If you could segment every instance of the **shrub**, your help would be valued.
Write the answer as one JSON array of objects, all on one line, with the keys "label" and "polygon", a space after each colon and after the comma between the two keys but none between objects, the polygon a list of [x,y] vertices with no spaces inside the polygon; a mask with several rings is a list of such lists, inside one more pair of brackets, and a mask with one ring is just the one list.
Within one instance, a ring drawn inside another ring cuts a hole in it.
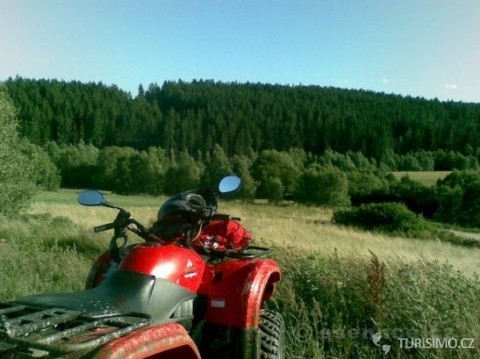
[{"label": "shrub", "polygon": [[298,179],[300,175],[300,170],[296,165],[291,156],[287,153],[274,150],[264,150],[260,154],[253,163],[251,169],[252,178],[259,183],[256,193],[256,197],[277,201],[282,197],[293,193]]},{"label": "shrub", "polygon": [[357,206],[364,203],[379,202],[390,200],[392,197],[390,193],[390,187],[398,181],[395,178],[391,179],[387,178],[385,174],[377,173],[373,171],[365,170],[359,170],[355,171],[350,171],[346,173],[348,181],[348,194],[350,197],[352,205]]},{"label": "shrub", "polygon": [[333,217],[333,221],[338,224],[348,225],[358,227],[369,230],[377,230],[391,232],[404,233],[414,231],[423,231],[429,226],[423,218],[412,212],[403,204],[399,203],[378,203],[374,204],[366,204],[352,209],[336,211]]},{"label": "shrub", "polygon": [[237,155],[232,158],[232,163],[233,173],[239,176],[242,180],[241,186],[239,190],[236,194],[237,198],[248,200],[254,199],[257,185],[250,173],[250,167],[251,163],[247,156],[237,156]]},{"label": "shrub", "polygon": [[0,182],[2,186],[0,193],[0,215],[14,216],[29,203],[35,193],[35,179],[32,164],[28,159],[21,151],[18,144],[17,120],[14,106],[7,92],[6,86],[0,83]]},{"label": "shrub", "polygon": [[295,194],[296,200],[303,203],[307,203],[332,207],[344,207],[350,205],[350,200],[348,194],[348,183],[347,178],[344,172],[332,166],[327,166],[319,167],[315,166],[306,170],[301,176],[298,182]]},{"label": "shrub", "polygon": [[451,223],[454,223],[469,227],[480,227],[480,172],[468,171],[455,171],[442,180],[438,181],[436,191],[436,196],[439,204],[438,209],[435,213],[435,219]]},{"label": "shrub", "polygon": [[45,150],[39,146],[24,139],[19,144],[19,148],[23,154],[27,157],[33,170],[35,177],[35,182],[38,188],[43,190],[54,191],[60,187],[61,178],[59,170],[49,157]]},{"label": "shrub", "polygon": [[400,181],[395,185],[391,186],[390,190],[393,198],[395,197],[406,205],[410,210],[427,218],[432,218],[438,207],[438,201],[435,195],[435,188],[427,186],[411,179],[408,177],[402,177]]}]

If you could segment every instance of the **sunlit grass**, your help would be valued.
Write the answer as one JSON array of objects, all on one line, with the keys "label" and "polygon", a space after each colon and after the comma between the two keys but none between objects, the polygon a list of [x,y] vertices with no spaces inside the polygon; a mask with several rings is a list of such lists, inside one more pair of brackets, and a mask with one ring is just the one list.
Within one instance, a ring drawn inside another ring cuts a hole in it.
[{"label": "sunlit grass", "polygon": [[[280,206],[244,203],[237,201],[220,201],[220,212],[242,217],[242,222],[254,235],[256,244],[274,247],[273,256],[282,268],[283,278],[270,305],[279,309],[286,319],[287,357],[292,359],[327,358],[371,358],[383,355],[372,343],[370,337],[324,337],[324,330],[346,331],[358,328],[392,333],[393,329],[412,330],[417,337],[428,337],[433,329],[443,330],[454,329],[456,337],[473,337],[480,341],[480,326],[478,314],[480,310],[480,282],[477,276],[480,266],[480,249],[456,246],[431,238],[413,239],[377,234],[331,224],[332,210],[302,206],[290,203]],[[111,232],[94,234],[92,228],[96,225],[112,222],[117,210],[103,207],[84,207],[76,204],[76,190],[41,194],[28,215],[12,220],[0,222],[0,300],[11,299],[24,295],[48,291],[64,291],[81,290],[91,264],[97,255],[107,248]],[[131,212],[133,217],[147,225],[154,221],[163,198],[135,196],[118,196],[107,194],[107,199]],[[434,351],[422,352],[422,358],[476,358],[480,353],[478,349],[469,351]],[[402,351],[398,346],[395,337],[389,337],[392,348],[391,357],[400,358],[416,357],[417,353]]]},{"label": "sunlit grass", "polygon": [[437,261],[441,263],[449,263],[456,269],[470,276],[480,271],[480,249],[473,249],[452,245],[433,238],[414,239],[388,236],[335,225],[330,222],[332,214],[330,210],[295,205],[282,207],[276,207],[265,205],[242,205],[234,203],[225,203],[224,210],[229,213],[240,214],[243,218],[243,224],[254,233],[257,239],[282,247],[294,247],[303,251],[307,255],[316,254],[329,257],[335,250],[340,256],[347,258],[367,258],[372,250],[387,263],[414,263],[418,261]]},{"label": "sunlit grass", "polygon": [[[294,247],[309,255],[315,254],[328,256],[335,251],[341,256],[347,258],[364,258],[369,256],[370,251],[374,252],[387,263],[413,263],[419,260],[451,264],[454,268],[470,276],[480,271],[480,249],[462,247],[442,242],[434,238],[415,239],[395,237],[338,226],[331,223],[332,211],[328,209],[291,204],[280,206],[244,203],[237,201],[221,201],[219,211],[241,217],[243,225],[254,234],[255,241],[280,247]],[[87,207],[76,204],[76,192],[65,191],[54,194],[58,202],[41,199],[32,207],[32,213],[48,213],[54,216],[62,216],[68,218],[87,232],[92,230],[94,226],[112,221],[117,213],[114,209],[102,207]],[[137,196],[122,196],[107,194],[106,199],[130,211],[133,217],[148,225],[154,222],[158,210],[164,198]],[[110,233],[104,233],[94,236],[107,238]],[[46,193],[42,198],[49,198],[50,194]]]}]

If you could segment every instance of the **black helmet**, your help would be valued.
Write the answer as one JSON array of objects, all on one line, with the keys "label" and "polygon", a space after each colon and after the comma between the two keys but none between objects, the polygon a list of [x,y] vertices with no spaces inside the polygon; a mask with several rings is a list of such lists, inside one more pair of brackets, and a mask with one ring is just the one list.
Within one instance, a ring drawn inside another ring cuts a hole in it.
[{"label": "black helmet", "polygon": [[192,219],[196,213],[206,205],[204,198],[200,195],[188,192],[180,194],[169,199],[161,206],[158,212],[157,219],[150,231],[166,242],[174,242],[184,239],[187,234],[192,228],[194,224]]},{"label": "black helmet", "polygon": [[176,215],[181,215],[186,218],[190,218],[191,216],[195,214],[202,208],[206,206],[206,202],[202,196],[195,193],[184,193],[177,196],[175,196],[163,203],[158,212],[157,219],[159,220]]}]

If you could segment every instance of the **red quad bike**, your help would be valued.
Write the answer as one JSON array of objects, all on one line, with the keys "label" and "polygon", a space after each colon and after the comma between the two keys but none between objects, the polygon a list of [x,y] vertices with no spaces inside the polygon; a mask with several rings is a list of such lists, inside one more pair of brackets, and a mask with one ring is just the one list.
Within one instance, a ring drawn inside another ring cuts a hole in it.
[{"label": "red quad bike", "polygon": [[[82,191],[77,198],[80,204],[90,206],[105,206],[119,211],[113,223],[95,227],[96,232],[113,229],[114,233],[109,249],[100,256],[91,268],[85,291],[70,293],[50,293],[34,295],[7,302],[0,302],[0,358],[95,358],[99,359],[184,358],[284,358],[284,323],[281,314],[265,308],[265,303],[272,295],[276,284],[280,279],[280,268],[274,260],[262,258],[270,253],[270,249],[251,246],[233,250],[205,246],[203,251],[193,250],[191,244],[197,239],[203,227],[214,221],[234,221],[231,216],[217,213],[217,196],[234,192],[240,186],[240,179],[233,175],[221,180],[217,192],[209,190],[197,190],[185,192],[171,198],[160,209],[159,214],[172,204],[182,204],[192,196],[197,199],[185,209],[191,212],[192,225],[176,227],[184,230],[183,236],[171,241],[165,241],[131,217],[130,213],[107,202],[101,193],[94,191]],[[127,245],[127,231],[133,232],[145,241]]]}]

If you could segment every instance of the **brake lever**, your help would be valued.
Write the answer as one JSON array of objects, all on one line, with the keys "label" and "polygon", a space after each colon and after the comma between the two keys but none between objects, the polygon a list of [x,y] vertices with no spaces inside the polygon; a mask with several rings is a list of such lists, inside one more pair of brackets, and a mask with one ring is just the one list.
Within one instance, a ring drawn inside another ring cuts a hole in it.
[{"label": "brake lever", "polygon": [[135,228],[130,228],[129,226],[129,229],[133,232],[137,234],[145,233],[149,232],[147,230],[141,223],[134,219],[129,219],[129,224],[133,224],[137,227]]},{"label": "brake lever", "polygon": [[130,224],[133,224],[137,227],[129,226],[127,227],[130,231],[136,234],[140,237],[147,241],[154,242],[164,243],[164,241],[162,240],[157,236],[155,234],[148,231],[145,226],[144,226],[136,220],[134,219],[130,219]]}]

